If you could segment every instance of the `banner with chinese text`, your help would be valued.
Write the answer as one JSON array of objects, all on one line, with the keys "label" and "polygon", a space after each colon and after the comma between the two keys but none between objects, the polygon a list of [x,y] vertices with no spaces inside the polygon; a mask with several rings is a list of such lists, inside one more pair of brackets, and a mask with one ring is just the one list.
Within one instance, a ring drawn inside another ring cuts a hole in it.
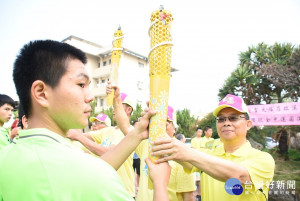
[{"label": "banner with chinese text", "polygon": [[253,122],[253,126],[259,126],[280,125],[300,125],[300,102],[292,102],[288,103],[279,103],[275,104],[257,105],[249,105],[247,106],[250,114],[250,118]]}]

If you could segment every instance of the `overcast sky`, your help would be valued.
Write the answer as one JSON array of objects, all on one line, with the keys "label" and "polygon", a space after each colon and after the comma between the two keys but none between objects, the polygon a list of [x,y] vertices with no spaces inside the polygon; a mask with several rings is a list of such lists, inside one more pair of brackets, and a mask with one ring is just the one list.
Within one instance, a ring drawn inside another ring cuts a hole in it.
[{"label": "overcast sky", "polygon": [[195,114],[206,112],[211,112],[218,103],[218,89],[223,85],[224,81],[237,66],[239,52],[247,50],[248,46],[257,45],[260,41],[271,45],[277,42],[290,42],[296,45],[300,45],[300,0],[294,0],[211,0],[207,1],[191,0],[180,1],[164,0],[160,1],[154,0],[143,1],[133,0],[98,1],[94,0],[76,1],[53,0],[49,1],[35,0],[0,0],[0,52],[1,58],[0,91],[18,100],[12,80],[12,66],[16,55],[21,47],[30,40],[43,39],[51,39],[60,41],[71,35],[105,46],[110,45],[113,37],[113,33],[120,24],[124,33],[124,47],[141,53],[147,56],[150,48],[150,40],[147,33],[150,22],[151,12],[158,9],[161,4],[173,13],[174,21],[172,25],[172,35],[174,44],[172,58],[172,66],[178,70],[171,79],[169,104],[178,109],[188,108]]}]

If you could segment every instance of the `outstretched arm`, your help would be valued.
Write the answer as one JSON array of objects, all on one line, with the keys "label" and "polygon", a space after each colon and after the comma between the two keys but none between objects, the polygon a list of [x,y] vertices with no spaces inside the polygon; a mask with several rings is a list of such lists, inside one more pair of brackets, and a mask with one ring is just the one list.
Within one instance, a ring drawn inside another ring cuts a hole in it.
[{"label": "outstretched arm", "polygon": [[231,178],[236,178],[240,180],[243,185],[247,181],[251,181],[249,173],[246,168],[240,165],[228,160],[222,159],[194,149],[188,147],[183,143],[175,139],[169,138],[164,138],[154,141],[155,147],[152,148],[153,154],[157,156],[160,155],[162,156],[169,155],[157,160],[158,163],[170,160],[175,160],[181,163],[184,162],[183,165],[190,168],[194,166],[203,171],[214,178],[221,181],[225,181]]},{"label": "outstretched arm", "polygon": [[148,130],[149,121],[150,117],[154,115],[156,113],[151,109],[146,111],[142,118],[140,118],[139,122],[137,127],[129,132],[122,140],[120,143],[101,157],[104,160],[117,170],[132,153],[142,140],[147,139],[149,135]]},{"label": "outstretched arm", "polygon": [[76,140],[80,142],[83,145],[89,150],[95,154],[99,156],[101,156],[105,153],[113,147],[111,147],[107,148],[103,146],[98,144],[89,138],[91,138],[91,136],[87,133],[82,133],[80,129],[70,129],[67,134],[68,135],[66,136],[72,140]]}]

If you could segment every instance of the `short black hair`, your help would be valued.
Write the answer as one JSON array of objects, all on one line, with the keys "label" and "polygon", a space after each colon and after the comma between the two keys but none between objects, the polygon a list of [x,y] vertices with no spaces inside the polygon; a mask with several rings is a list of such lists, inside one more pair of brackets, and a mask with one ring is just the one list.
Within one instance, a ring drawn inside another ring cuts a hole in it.
[{"label": "short black hair", "polygon": [[22,118],[24,115],[24,113],[23,108],[21,102],[19,105],[18,112],[19,122],[18,123],[18,127],[21,127],[23,130],[24,126],[22,122]]},{"label": "short black hair", "polygon": [[85,53],[78,49],[66,43],[50,40],[36,40],[24,45],[16,59],[14,65],[13,74],[13,78],[15,85],[17,93],[22,104],[25,116],[29,118],[31,111],[31,100],[30,93],[31,87],[34,81],[39,80],[44,82],[53,88],[57,86],[61,78],[65,73],[67,69],[69,59],[76,59],[80,60],[83,64],[87,64],[87,59]]},{"label": "short black hair", "polygon": [[210,129],[212,129],[212,127],[211,126],[207,126],[204,128],[204,132],[205,132]]},{"label": "short black hair", "polygon": [[121,103],[127,106],[125,107],[127,108],[131,108],[132,109],[130,113],[130,117],[133,113],[133,109],[134,111],[133,107],[126,103]]},{"label": "short black hair", "polygon": [[184,138],[185,136],[182,134],[177,134],[176,137],[179,141],[180,140]]},{"label": "short black hair", "polygon": [[245,119],[248,120],[251,118],[249,116],[248,113],[242,113],[245,115]]},{"label": "short black hair", "polygon": [[8,104],[12,106],[14,109],[15,105],[15,101],[9,96],[4,94],[0,94],[0,107],[4,105],[4,104]]}]

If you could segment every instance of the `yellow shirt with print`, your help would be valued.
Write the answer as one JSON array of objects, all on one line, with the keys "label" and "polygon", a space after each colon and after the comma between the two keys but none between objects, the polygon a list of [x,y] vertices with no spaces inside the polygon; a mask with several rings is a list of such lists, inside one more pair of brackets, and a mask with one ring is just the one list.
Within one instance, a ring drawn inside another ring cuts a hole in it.
[{"label": "yellow shirt with print", "polygon": [[[181,165],[173,161],[169,161],[170,166],[172,167],[168,187],[168,195],[170,201],[183,201],[181,192],[188,192],[196,190],[195,183],[195,178],[193,173],[186,173]],[[149,140],[143,140],[140,144],[135,151],[139,157],[141,162],[140,167],[140,173],[139,190],[135,201],[153,201],[153,190],[148,188],[148,168],[145,162],[145,158],[149,157],[148,156],[149,148]]]},{"label": "yellow shirt with print", "polygon": [[[220,201],[218,200],[227,201],[242,201],[246,200],[265,201],[268,196],[268,185],[272,180],[274,173],[275,163],[273,157],[269,154],[256,149],[252,148],[248,141],[233,153],[226,153],[223,145],[219,146],[212,150],[201,150],[204,152],[217,157],[231,161],[235,163],[244,166],[248,170],[252,183],[253,184],[242,185],[243,191],[241,195],[231,195],[225,191],[225,182],[218,181],[210,176],[204,172],[202,172],[201,177],[201,193],[203,201]],[[200,171],[195,166],[192,171],[195,172]],[[262,189],[262,193],[259,189]]]},{"label": "yellow shirt with print", "polygon": [[135,150],[135,153],[139,156],[140,160],[140,172],[139,189],[137,194],[136,201],[153,201],[153,189],[149,189],[148,186],[148,167],[145,162],[145,158],[149,157],[148,156],[149,148],[149,143],[148,139],[144,140],[143,140]]},{"label": "yellow shirt with print", "polygon": [[[215,149],[220,146],[224,144],[223,143],[220,139],[221,138],[218,138],[213,141],[211,149]],[[210,143],[209,141],[206,145],[209,143]]]},{"label": "yellow shirt with print", "polygon": [[199,149],[198,150],[200,149],[200,145],[202,140],[202,137],[198,138],[196,137],[192,139],[191,142],[191,147],[195,149]]},{"label": "yellow shirt with print", "polygon": [[[125,137],[121,130],[114,127],[107,127],[97,131],[90,132],[90,134],[93,139],[96,143],[100,144],[105,147],[109,147],[111,145],[116,145]],[[135,191],[134,176],[134,172],[132,164],[133,164],[133,152],[117,171],[121,179],[124,184],[126,189],[131,196],[135,198]]]},{"label": "yellow shirt with print", "polygon": [[201,140],[199,145],[201,149],[206,148],[206,143],[207,143],[214,140],[214,138],[210,138],[212,137],[208,138],[205,136],[201,138],[203,139]]}]

